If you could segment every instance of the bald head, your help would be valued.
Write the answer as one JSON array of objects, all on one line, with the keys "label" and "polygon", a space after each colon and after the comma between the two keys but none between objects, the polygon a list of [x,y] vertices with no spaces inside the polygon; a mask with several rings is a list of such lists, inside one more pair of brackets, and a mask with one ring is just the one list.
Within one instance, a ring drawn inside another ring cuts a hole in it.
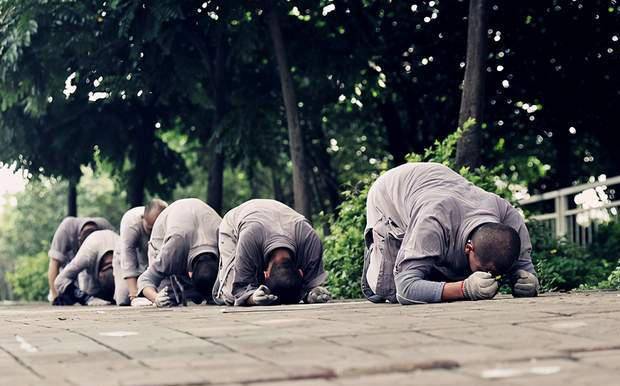
[{"label": "bald head", "polygon": [[476,257],[481,265],[486,270],[496,273],[503,274],[507,272],[518,258],[520,251],[520,238],[518,233],[512,227],[497,223],[486,223],[477,228],[471,238]]},{"label": "bald head", "polygon": [[113,272],[113,252],[109,251],[101,258],[98,275],[99,292],[97,293],[97,297],[107,300],[112,300],[114,297],[114,292],[115,286]]},{"label": "bald head", "polygon": [[168,205],[166,202],[160,199],[153,199],[149,201],[145,207],[143,218],[143,226],[147,234],[150,235],[154,224],[157,218],[161,213]]},{"label": "bald head", "polygon": [[88,236],[99,229],[98,225],[93,221],[87,221],[82,227],[79,232],[78,240],[79,246],[81,246]]}]

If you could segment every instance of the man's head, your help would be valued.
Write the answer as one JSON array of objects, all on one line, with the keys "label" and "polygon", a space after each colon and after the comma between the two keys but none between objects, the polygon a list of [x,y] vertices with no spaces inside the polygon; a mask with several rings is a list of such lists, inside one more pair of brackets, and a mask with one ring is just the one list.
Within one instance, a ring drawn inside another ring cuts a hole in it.
[{"label": "man's head", "polygon": [[102,258],[99,266],[98,279],[100,291],[97,295],[99,298],[112,301],[114,297],[115,285],[114,281],[112,260],[113,258],[113,252],[109,250]]},{"label": "man's head", "polygon": [[157,218],[160,214],[168,205],[165,201],[158,199],[153,199],[149,201],[145,207],[142,223],[142,225],[147,235],[150,235],[154,224]]},{"label": "man's head", "polygon": [[80,230],[78,239],[79,245],[80,246],[81,246],[88,236],[99,229],[98,225],[93,221],[87,221],[82,227]]},{"label": "man's head", "polygon": [[191,280],[195,288],[208,302],[212,302],[212,290],[218,274],[219,261],[218,257],[212,253],[204,253],[195,257],[192,262]]},{"label": "man's head", "polygon": [[264,273],[265,279],[265,284],[271,291],[271,293],[277,296],[280,303],[285,304],[294,304],[300,302],[302,295],[302,290],[303,272],[296,267],[291,250],[283,248],[278,248],[272,252],[267,269]]},{"label": "man's head", "polygon": [[511,267],[518,258],[520,251],[520,238],[517,232],[512,228],[502,224],[496,223],[487,223],[480,226],[475,230],[466,244],[465,248],[465,252],[468,257],[471,272],[482,271],[490,272],[494,274],[505,274]]}]

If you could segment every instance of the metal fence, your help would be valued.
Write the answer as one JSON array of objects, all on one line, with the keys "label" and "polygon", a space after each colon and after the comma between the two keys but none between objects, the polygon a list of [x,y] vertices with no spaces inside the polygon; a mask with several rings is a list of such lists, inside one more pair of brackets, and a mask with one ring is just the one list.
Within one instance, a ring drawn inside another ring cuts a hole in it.
[{"label": "metal fence", "polygon": [[[598,223],[595,219],[585,224],[579,221],[580,217],[594,217],[599,216],[613,218],[618,216],[620,201],[616,199],[617,188],[620,184],[620,175],[595,182],[578,185],[529,197],[518,202],[529,215],[528,218],[539,221],[553,234],[559,237],[565,237],[569,240],[580,245],[586,245],[592,242],[593,237],[597,231]],[[606,199],[598,202],[594,208],[587,205],[578,205],[575,201],[576,196],[585,192],[592,188],[598,196],[602,191]]]}]

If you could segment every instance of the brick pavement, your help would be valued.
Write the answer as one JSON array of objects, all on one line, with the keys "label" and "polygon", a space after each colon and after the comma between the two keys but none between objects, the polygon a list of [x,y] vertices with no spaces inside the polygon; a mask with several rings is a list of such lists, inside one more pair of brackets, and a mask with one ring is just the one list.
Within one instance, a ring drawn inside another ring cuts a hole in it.
[{"label": "brick pavement", "polygon": [[323,385],[489,385],[493,384],[510,385],[620,385],[620,294],[615,292],[594,293],[552,294],[532,299],[499,298],[489,301],[414,306],[378,305],[362,302],[247,308],[204,306],[169,309],[114,307],[53,307],[45,305],[22,305],[0,306],[0,385],[276,385],[280,386]]}]

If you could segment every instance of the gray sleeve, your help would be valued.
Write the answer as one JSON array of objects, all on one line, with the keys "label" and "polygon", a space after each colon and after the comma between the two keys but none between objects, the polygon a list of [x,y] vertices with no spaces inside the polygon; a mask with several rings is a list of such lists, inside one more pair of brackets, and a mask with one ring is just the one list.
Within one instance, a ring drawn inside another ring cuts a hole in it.
[{"label": "gray sleeve", "polygon": [[119,257],[117,253],[115,253],[113,259],[113,273],[115,285],[114,294],[114,299],[117,305],[121,306],[130,305],[131,303],[129,296],[129,290],[126,282],[123,277],[122,272],[120,265],[120,261]]},{"label": "gray sleeve", "polygon": [[436,303],[441,302],[441,299],[445,282],[435,282],[424,279],[429,276],[434,264],[434,260],[430,258],[418,260],[414,263],[409,265],[406,269],[400,272],[395,275],[395,282],[397,294],[397,299],[399,303],[405,305],[429,303]]},{"label": "gray sleeve", "polygon": [[163,279],[174,274],[187,274],[187,245],[184,239],[180,235],[174,234],[165,239],[161,249],[158,254],[149,265],[148,269],[139,276],[137,284],[138,288],[138,295],[141,295],[144,288],[151,287],[157,290]]},{"label": "gray sleeve", "polygon": [[121,243],[120,260],[123,278],[136,277],[140,276],[139,261],[137,250],[139,247],[141,239],[141,235],[139,231],[132,226],[123,226],[122,223],[120,236],[121,238]]},{"label": "gray sleeve", "polygon": [[427,280],[438,260],[445,255],[445,231],[437,216],[427,216],[408,228],[394,268],[394,274],[397,300],[402,304],[429,303],[440,302],[445,282],[436,282]]},{"label": "gray sleeve", "polygon": [[140,296],[145,288],[149,287],[154,288],[156,291],[162,281],[166,276],[162,273],[157,270],[154,265],[150,265],[147,270],[142,273],[138,278],[137,283],[137,295]]},{"label": "gray sleeve", "polygon": [[55,280],[54,285],[58,293],[61,294],[66,290],[69,285],[75,281],[80,273],[88,268],[92,264],[92,260],[96,259],[96,255],[92,255],[90,248],[81,248],[74,259],[62,270]]},{"label": "gray sleeve", "polygon": [[417,261],[429,258],[441,258],[446,256],[446,234],[449,234],[449,230],[446,230],[440,222],[440,216],[435,214],[431,215],[425,214],[423,218],[417,221],[406,230],[404,238],[395,263],[395,273],[405,270],[403,267],[418,264]]},{"label": "gray sleeve", "polygon": [[305,298],[308,292],[312,289],[323,284],[327,278],[327,274],[324,269],[323,262],[323,246],[321,241],[317,234],[311,226],[306,223],[302,229],[302,244],[301,242],[302,251],[298,252],[303,260],[300,267],[303,273],[303,289],[304,291],[303,298]]},{"label": "gray sleeve", "polygon": [[74,238],[77,235],[72,235],[69,222],[72,220],[66,217],[60,224],[54,234],[48,253],[49,257],[57,261],[62,265],[67,264],[71,258],[70,253],[72,254],[75,242]]},{"label": "gray sleeve", "polygon": [[517,270],[524,270],[533,274],[537,275],[531,258],[532,246],[529,234],[524,219],[519,212],[508,203],[504,201],[507,206],[505,214],[501,220],[502,224],[509,226],[516,230],[519,235],[521,243],[520,254],[518,259],[513,266],[509,275],[511,278],[515,275]]},{"label": "gray sleeve", "polygon": [[235,275],[232,292],[235,299],[235,306],[247,305],[247,300],[259,286],[259,274],[262,275],[262,268],[260,264],[262,261],[262,253],[257,232],[253,232],[251,228],[241,232],[237,243],[236,252],[236,258],[234,263]]}]

